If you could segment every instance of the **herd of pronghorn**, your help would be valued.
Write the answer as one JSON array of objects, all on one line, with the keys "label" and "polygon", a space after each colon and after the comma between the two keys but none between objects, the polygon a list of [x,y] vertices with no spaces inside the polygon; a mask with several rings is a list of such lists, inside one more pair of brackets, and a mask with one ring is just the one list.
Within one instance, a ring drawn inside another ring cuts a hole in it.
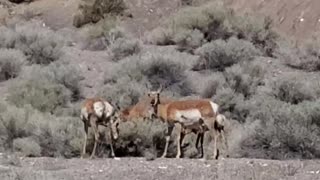
[{"label": "herd of pronghorn", "polygon": [[198,148],[199,141],[200,143],[201,156],[204,157],[203,146],[203,138],[205,132],[211,132],[214,140],[214,147],[213,158],[218,160],[219,152],[217,146],[217,140],[220,135],[227,152],[228,144],[224,136],[224,125],[226,120],[225,116],[219,113],[219,105],[213,102],[209,99],[177,100],[174,100],[159,96],[162,91],[162,85],[157,91],[150,91],[146,94],[148,99],[147,104],[141,105],[141,103],[122,110],[121,111],[118,105],[112,105],[107,101],[101,98],[94,98],[86,99],[81,108],[81,120],[83,121],[85,133],[81,159],[86,153],[86,149],[88,134],[88,127],[92,128],[95,137],[94,146],[90,158],[94,158],[99,136],[98,129],[98,125],[107,126],[109,130],[111,152],[111,156],[115,157],[113,146],[113,141],[117,139],[119,135],[118,125],[122,122],[135,118],[157,118],[166,123],[168,129],[165,136],[166,142],[162,156],[162,158],[166,157],[170,138],[174,127],[177,129],[177,153],[176,158],[181,158],[181,145],[185,135],[192,132],[197,134],[196,147]]}]

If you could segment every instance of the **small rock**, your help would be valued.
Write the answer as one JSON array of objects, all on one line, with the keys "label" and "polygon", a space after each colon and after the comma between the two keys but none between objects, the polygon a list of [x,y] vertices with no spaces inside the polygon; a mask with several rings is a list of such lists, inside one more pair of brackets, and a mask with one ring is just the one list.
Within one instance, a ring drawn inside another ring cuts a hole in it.
[{"label": "small rock", "polygon": [[102,173],[104,171],[100,169],[99,172]]},{"label": "small rock", "polygon": [[160,169],[167,169],[167,166],[161,166],[157,167]]}]

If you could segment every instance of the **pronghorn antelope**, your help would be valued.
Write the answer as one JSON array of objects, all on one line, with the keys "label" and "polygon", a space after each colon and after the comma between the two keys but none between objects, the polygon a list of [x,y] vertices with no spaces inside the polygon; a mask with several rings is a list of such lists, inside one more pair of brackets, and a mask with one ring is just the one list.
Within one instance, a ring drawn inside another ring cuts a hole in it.
[{"label": "pronghorn antelope", "polygon": [[118,131],[119,120],[118,119],[118,113],[116,109],[108,102],[100,98],[88,98],[90,99],[86,99],[81,108],[81,113],[80,117],[84,124],[84,132],[85,130],[83,149],[82,153],[81,158],[86,154],[86,149],[88,134],[88,127],[92,127],[94,134],[95,140],[93,150],[91,154],[90,158],[94,158],[96,149],[99,138],[98,125],[102,125],[108,127],[109,127],[110,144],[111,148],[111,154],[113,158],[115,156],[113,146],[113,140],[117,140],[119,132]]},{"label": "pronghorn antelope", "polygon": [[145,118],[150,118],[150,111],[152,107],[151,108],[150,102],[150,98],[144,97],[142,97],[137,104],[133,105],[128,107],[123,110],[120,111],[120,119],[121,117],[122,121],[126,121],[135,119],[140,118],[147,119]]},{"label": "pronghorn antelope", "polygon": [[[173,101],[166,104],[162,104],[161,101],[160,94],[162,90],[162,86],[156,91],[152,91],[148,93],[148,96],[152,98],[151,104],[154,108],[154,115],[160,118],[166,122],[168,127],[168,131],[166,135],[166,142],[164,151],[161,157],[163,158],[166,156],[170,138],[174,127],[176,127],[178,131],[177,140],[177,153],[176,158],[180,158],[181,154],[181,144],[186,133],[193,132],[197,132],[198,134],[196,145],[197,147],[200,139],[201,151],[203,157],[203,140],[204,132],[211,131],[213,135],[214,139],[214,158],[218,159],[217,139],[219,135],[223,130],[225,118],[223,115],[218,115],[218,110],[219,106],[215,103],[208,99],[188,100],[183,100]],[[223,140],[225,141],[226,149],[228,145],[223,136]]]},{"label": "pronghorn antelope", "polygon": [[[151,98],[147,96],[142,96],[144,97],[140,98],[139,102],[134,105],[128,107],[123,110],[120,111],[120,115],[119,115],[122,121],[125,121],[132,120],[140,118],[147,119],[151,119],[152,117],[153,108],[150,103],[152,99]],[[162,97],[162,101],[165,102],[170,101],[168,98],[164,97]]]}]

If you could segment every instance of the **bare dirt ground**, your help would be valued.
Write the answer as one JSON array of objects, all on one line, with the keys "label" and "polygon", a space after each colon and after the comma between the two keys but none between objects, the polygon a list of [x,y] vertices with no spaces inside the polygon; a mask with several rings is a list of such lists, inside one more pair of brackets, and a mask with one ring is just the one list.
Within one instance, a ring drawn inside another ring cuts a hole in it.
[{"label": "bare dirt ground", "polygon": [[163,179],[184,179],[188,180],[199,179],[239,180],[259,179],[264,180],[277,180],[282,179],[288,180],[294,179],[315,180],[320,178],[320,161],[281,161],[242,159],[227,159],[203,161],[196,159],[191,160],[187,159],[157,159],[153,161],[147,161],[143,158],[100,159],[89,160],[75,159],[31,158],[10,160],[10,159],[1,157],[0,160],[0,179],[5,180],[38,180],[57,180],[104,179],[140,180]]}]

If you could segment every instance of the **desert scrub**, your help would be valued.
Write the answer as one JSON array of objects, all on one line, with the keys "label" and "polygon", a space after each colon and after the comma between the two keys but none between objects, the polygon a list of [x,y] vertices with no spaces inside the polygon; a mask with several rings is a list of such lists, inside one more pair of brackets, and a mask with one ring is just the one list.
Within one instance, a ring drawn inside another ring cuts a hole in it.
[{"label": "desert scrub", "polygon": [[195,51],[195,54],[200,55],[201,59],[197,65],[192,69],[197,70],[203,70],[208,69],[221,71],[228,67],[240,62],[248,61],[252,60],[256,56],[261,55],[261,52],[257,49],[255,47],[252,43],[232,37],[226,41],[222,40],[216,40],[206,44],[202,46]]},{"label": "desert scrub", "polygon": [[141,42],[137,39],[130,39],[120,38],[115,41],[115,42],[111,44],[110,49],[111,54],[113,62],[114,61],[118,61],[128,56],[129,56],[140,53],[142,46]]},{"label": "desert scrub", "polygon": [[185,85],[186,73],[192,66],[197,58],[186,53],[181,53],[174,50],[165,50],[164,52],[150,51],[136,55],[130,56],[113,65],[109,66],[105,73],[105,85],[102,91],[103,96],[114,99],[116,95],[120,95],[119,99],[124,98],[134,103],[140,95],[144,94],[147,90],[145,84],[149,84],[155,88],[161,84],[168,87],[165,90],[174,92],[178,95],[183,94],[190,94],[188,86]]},{"label": "desert scrub", "polygon": [[27,61],[26,62],[26,58],[22,52],[18,50],[10,49],[0,49],[0,81],[4,81],[12,78],[16,78],[19,75],[23,65],[25,65]]},{"label": "desert scrub", "polygon": [[82,0],[79,6],[78,12],[74,15],[73,20],[73,25],[78,28],[86,24],[91,23],[96,23],[103,19],[104,19],[105,16],[114,16],[121,15],[127,8],[125,2],[122,0]]},{"label": "desert scrub", "polygon": [[31,64],[39,64],[46,65],[59,59],[63,54],[63,48],[65,44],[63,38],[53,31],[43,27],[38,23],[19,23],[14,26],[6,27],[4,26],[0,27],[0,48],[4,48],[17,49],[23,52],[27,59]]},{"label": "desert scrub", "polygon": [[320,39],[316,36],[311,39],[308,39],[305,43],[301,44],[298,45],[288,41],[284,41],[284,40],[278,43],[279,45],[279,50],[277,54],[277,57],[285,60],[286,64],[290,67],[310,72],[319,71],[320,69],[320,53],[319,49],[320,45]]},{"label": "desert scrub", "polygon": [[[117,141],[116,147],[119,155],[125,156],[129,155],[134,156],[145,156],[145,153],[150,152],[157,152],[157,148],[159,148],[165,140],[164,137],[166,129],[166,125],[159,120],[151,120],[149,119],[145,120],[139,119],[128,121],[123,123],[119,125],[119,141]],[[154,156],[158,156],[155,153]]]},{"label": "desert scrub", "polygon": [[71,157],[78,156],[81,145],[82,126],[82,122],[72,117],[56,117],[47,113],[43,113],[33,108],[29,105],[23,106],[20,108],[7,104],[5,104],[4,108],[1,109],[0,122],[0,139],[5,140],[1,142],[1,146],[7,150],[20,153],[25,156],[47,156],[56,157],[60,156],[67,157]]},{"label": "desert scrub", "polygon": [[185,32],[195,30],[199,30],[204,35],[204,39],[209,42],[219,39],[228,39],[233,36],[249,41],[256,47],[262,51],[264,55],[273,56],[273,52],[277,47],[277,43],[278,35],[273,30],[270,18],[259,17],[255,17],[251,15],[236,15],[232,9],[227,8],[219,1],[212,2],[196,7],[190,7],[184,8],[179,11],[170,18],[169,18],[157,28],[156,28],[147,36],[146,41],[153,44],[164,45],[178,44],[182,41],[181,37],[183,37],[187,40],[188,36],[184,36]]},{"label": "desert scrub", "polygon": [[66,107],[69,103],[77,100],[81,97],[81,92],[79,84],[78,84],[81,77],[77,70],[73,66],[65,64],[61,62],[57,62],[46,67],[42,67],[38,65],[32,66],[25,70],[24,77],[20,79],[17,83],[10,86],[10,91],[8,95],[8,101],[20,107],[26,104],[31,104],[35,108],[43,112],[49,112],[53,113],[58,108]]}]

